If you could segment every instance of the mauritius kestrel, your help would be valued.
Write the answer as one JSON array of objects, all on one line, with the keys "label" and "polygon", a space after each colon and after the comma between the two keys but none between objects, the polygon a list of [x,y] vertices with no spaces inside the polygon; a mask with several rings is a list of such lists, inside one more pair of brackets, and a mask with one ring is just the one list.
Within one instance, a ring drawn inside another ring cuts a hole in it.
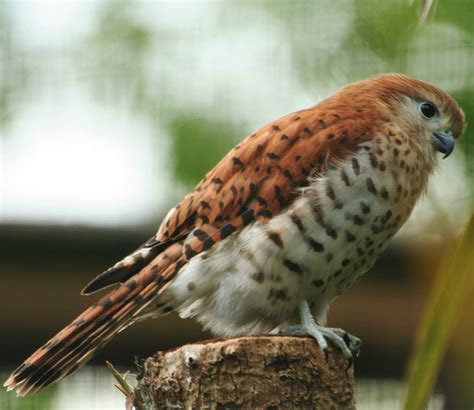
[{"label": "mauritius kestrel", "polygon": [[350,358],[351,346],[342,330],[324,327],[329,304],[362,277],[406,220],[426,188],[428,179],[439,160],[439,152],[448,157],[464,128],[464,114],[449,95],[433,85],[399,74],[385,74],[349,85],[312,107],[287,115],[268,124],[236,145],[163,220],[156,235],[127,257],[94,279],[82,291],[86,295],[111,286],[115,287],[34,353],[12,373],[4,385],[22,395],[35,392],[81,367],[116,334],[137,321],[177,311],[183,317],[194,317],[216,335],[263,334],[282,326],[298,324],[326,350],[328,338]]}]

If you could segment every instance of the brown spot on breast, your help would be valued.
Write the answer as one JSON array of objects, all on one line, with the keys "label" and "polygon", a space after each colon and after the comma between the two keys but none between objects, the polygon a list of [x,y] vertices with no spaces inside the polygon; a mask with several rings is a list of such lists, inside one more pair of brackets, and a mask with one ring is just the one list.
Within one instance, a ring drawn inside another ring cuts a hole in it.
[{"label": "brown spot on breast", "polygon": [[371,226],[371,229],[374,234],[377,234],[381,232],[381,227],[377,225],[374,222]]},{"label": "brown spot on breast", "polygon": [[289,298],[285,289],[279,289],[271,288],[267,297],[270,299],[289,300]]},{"label": "brown spot on breast", "polygon": [[343,207],[343,202],[337,199],[334,202],[334,209],[342,209]]},{"label": "brown spot on breast", "polygon": [[327,235],[334,239],[334,240],[337,239],[338,236],[336,231],[335,230],[335,229],[330,226],[328,226],[327,225],[326,230]]},{"label": "brown spot on breast", "polygon": [[303,233],[305,230],[305,229],[300,218],[299,217],[295,212],[291,212],[290,217],[291,221],[296,225],[299,231]]},{"label": "brown spot on breast", "polygon": [[263,272],[256,272],[258,273],[253,273],[251,276],[252,279],[259,283],[263,283],[264,281],[264,276]]},{"label": "brown spot on breast", "polygon": [[324,245],[322,244],[310,237],[307,237],[308,244],[309,244],[313,251],[318,252],[323,252],[324,250]]},{"label": "brown spot on breast", "polygon": [[341,169],[341,178],[347,187],[348,186],[350,185],[350,181],[348,176],[344,169]]},{"label": "brown spot on breast", "polygon": [[368,191],[373,194],[376,195],[377,191],[373,181],[370,177],[366,179],[366,183]]},{"label": "brown spot on breast", "polygon": [[326,185],[326,194],[331,200],[335,200],[336,198],[336,197],[331,185],[328,182]]},{"label": "brown spot on breast", "polygon": [[269,231],[268,233],[268,237],[274,244],[280,248],[283,248],[283,242],[279,233],[273,231]]},{"label": "brown spot on breast", "polygon": [[351,162],[352,162],[352,167],[355,174],[356,175],[358,176],[360,172],[360,165],[357,159],[355,158],[353,158]]},{"label": "brown spot on breast", "polygon": [[369,158],[370,158],[370,162],[373,168],[377,168],[378,166],[378,162],[375,155],[372,153],[370,153]]},{"label": "brown spot on breast", "polygon": [[302,270],[300,266],[296,263],[286,258],[284,258],[283,261],[283,263],[289,270],[298,274],[302,274]]},{"label": "brown spot on breast", "polygon": [[311,210],[314,218],[316,222],[322,226],[322,227],[326,227],[326,225],[324,221],[324,213],[320,205],[311,202]]},{"label": "brown spot on breast", "polygon": [[310,283],[312,283],[312,285],[318,288],[324,285],[324,282],[321,280],[314,280]]},{"label": "brown spot on breast", "polygon": [[382,223],[386,223],[392,216],[392,212],[393,211],[389,210],[385,213],[386,214],[382,216],[381,221]]},{"label": "brown spot on breast", "polygon": [[348,230],[345,230],[344,233],[345,233],[346,239],[348,242],[352,242],[356,240],[356,239],[355,235]]}]

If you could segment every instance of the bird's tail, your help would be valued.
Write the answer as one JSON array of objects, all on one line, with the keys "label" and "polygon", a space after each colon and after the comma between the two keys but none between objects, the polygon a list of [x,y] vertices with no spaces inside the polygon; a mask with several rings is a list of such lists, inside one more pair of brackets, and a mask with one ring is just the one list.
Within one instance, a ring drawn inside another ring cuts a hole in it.
[{"label": "bird's tail", "polygon": [[16,390],[19,396],[31,394],[68,375],[88,362],[97,350],[101,348],[115,335],[139,319],[141,312],[150,305],[159,293],[160,288],[168,282],[170,275],[175,269],[174,264],[167,266],[165,270],[157,269],[157,264],[149,264],[140,273],[129,279],[119,287],[106,295],[86,310],[71,323],[57,334],[22,363],[10,376],[4,384],[8,390]]}]

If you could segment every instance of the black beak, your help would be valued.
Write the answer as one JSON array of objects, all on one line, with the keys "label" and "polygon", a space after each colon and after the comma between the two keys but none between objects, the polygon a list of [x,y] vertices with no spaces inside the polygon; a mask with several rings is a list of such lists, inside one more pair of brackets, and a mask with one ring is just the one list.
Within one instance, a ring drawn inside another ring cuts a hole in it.
[{"label": "black beak", "polygon": [[437,150],[442,153],[445,154],[443,158],[443,159],[449,156],[452,152],[454,148],[455,142],[453,137],[451,134],[439,132],[434,132],[433,135],[434,144]]}]

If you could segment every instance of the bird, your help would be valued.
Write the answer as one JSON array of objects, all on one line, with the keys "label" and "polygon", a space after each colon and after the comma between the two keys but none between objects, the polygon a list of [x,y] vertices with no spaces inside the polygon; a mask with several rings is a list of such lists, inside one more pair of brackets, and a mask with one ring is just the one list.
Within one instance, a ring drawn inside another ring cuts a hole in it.
[{"label": "bird", "polygon": [[329,339],[350,359],[361,341],[342,330],[325,326],[329,306],[343,292],[357,283],[407,219],[427,187],[427,183],[440,161],[441,154],[448,157],[465,128],[464,113],[452,97],[434,85],[402,74],[390,73],[376,76],[347,85],[315,105],[276,119],[248,136],[230,150],[164,218],[156,234],[128,256],[92,280],[81,292],[87,295],[112,287],[108,292],[26,359],[3,384],[21,396],[34,393],[80,368],[115,335],[136,322],[176,312],[182,317],[193,317],[215,335],[226,336],[267,334],[282,329],[296,327],[313,337],[326,353]]}]

